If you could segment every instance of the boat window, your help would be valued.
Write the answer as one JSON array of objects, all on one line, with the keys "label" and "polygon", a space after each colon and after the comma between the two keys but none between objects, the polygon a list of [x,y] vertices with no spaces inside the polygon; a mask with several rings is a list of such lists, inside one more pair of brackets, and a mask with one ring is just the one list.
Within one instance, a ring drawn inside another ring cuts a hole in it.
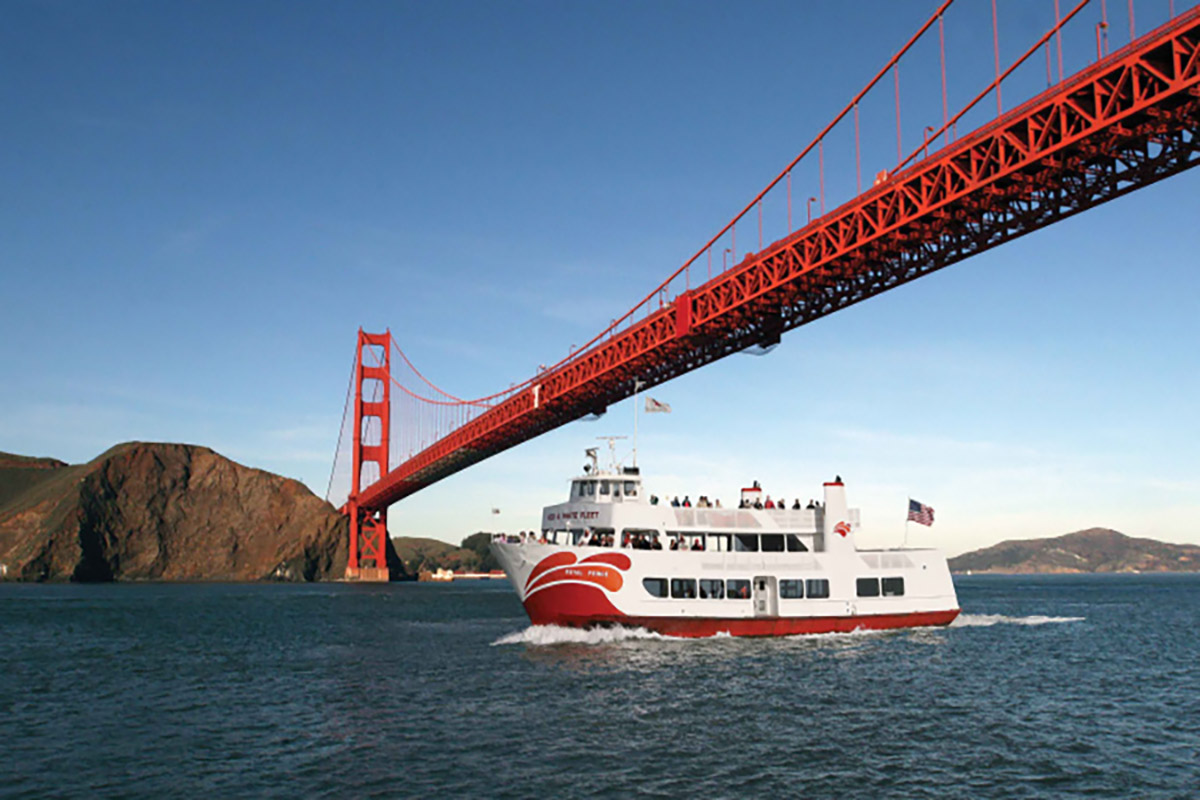
[{"label": "boat window", "polygon": [[902,577],[882,578],[882,592],[883,596],[904,596],[904,580]]},{"label": "boat window", "polygon": [[651,529],[624,528],[621,539],[621,547],[636,549],[653,549],[653,543],[658,537],[658,531]]},{"label": "boat window", "polygon": [[761,537],[761,548],[763,552],[784,552],[784,536],[781,534],[763,534]]},{"label": "boat window", "polygon": [[587,494],[594,497],[596,488],[596,481],[588,481],[586,484],[587,490]]},{"label": "boat window", "polygon": [[727,597],[731,599],[748,599],[751,597],[750,584],[750,580],[740,579],[731,579],[727,581]]},{"label": "boat window", "polygon": [[807,552],[808,548],[802,539],[798,536],[794,534],[789,534],[786,536],[787,544],[787,552]]},{"label": "boat window", "polygon": [[876,597],[880,595],[880,587],[878,578],[859,578],[857,581],[857,595],[860,597]]},{"label": "boat window", "polygon": [[667,580],[664,578],[644,578],[642,582],[645,589],[651,596],[658,598],[663,598],[667,597]]},{"label": "boat window", "polygon": [[619,498],[621,497],[621,481],[612,481],[612,488],[614,497]]},{"label": "boat window", "polygon": [[754,534],[735,534],[733,538],[734,547],[734,551],[743,552],[758,552],[758,536]]},{"label": "boat window", "polygon": [[706,548],[705,534],[693,534],[688,537],[689,548],[694,551],[704,551]]},{"label": "boat window", "polygon": [[805,581],[806,596],[810,599],[823,599],[830,597],[829,582],[827,579],[809,579]]},{"label": "boat window", "polygon": [[574,495],[578,495],[579,497],[583,497],[585,492],[584,483],[583,481],[575,481],[572,493]]},{"label": "boat window", "polygon": [[703,579],[699,580],[700,594],[701,599],[723,599],[725,595],[724,586],[724,582],[719,579]]},{"label": "boat window", "polygon": [[731,548],[731,536],[728,534],[721,534],[709,533],[707,536],[707,545],[709,549],[715,552],[729,552]]},{"label": "boat window", "polygon": [[610,481],[600,481],[600,495],[610,495]]},{"label": "boat window", "polygon": [[696,598],[696,583],[695,579],[682,579],[676,578],[671,580],[671,597],[679,599],[692,599]]},{"label": "boat window", "polygon": [[591,536],[590,531],[581,529],[571,529],[571,541],[577,546],[583,546],[588,544]]},{"label": "boat window", "polygon": [[779,581],[779,596],[783,599],[798,599],[803,597],[803,580],[797,580],[789,579]]},{"label": "boat window", "polygon": [[638,493],[636,483],[633,481],[624,481],[624,492],[626,496],[632,497],[636,497]]}]

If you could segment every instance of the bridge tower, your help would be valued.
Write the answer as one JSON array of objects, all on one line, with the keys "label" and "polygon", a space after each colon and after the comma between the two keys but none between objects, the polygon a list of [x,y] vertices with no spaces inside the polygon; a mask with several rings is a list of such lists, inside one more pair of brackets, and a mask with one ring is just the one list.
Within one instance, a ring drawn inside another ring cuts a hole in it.
[{"label": "bridge tower", "polygon": [[[390,329],[383,334],[368,334],[360,328],[358,334],[356,365],[351,489],[345,509],[349,519],[349,553],[345,576],[347,580],[385,582],[390,578],[386,559],[387,531],[387,509],[365,509],[360,507],[358,500],[363,488],[363,464],[373,464],[378,468],[370,483],[380,480],[389,470],[390,406]],[[381,348],[381,354],[371,348]]]}]

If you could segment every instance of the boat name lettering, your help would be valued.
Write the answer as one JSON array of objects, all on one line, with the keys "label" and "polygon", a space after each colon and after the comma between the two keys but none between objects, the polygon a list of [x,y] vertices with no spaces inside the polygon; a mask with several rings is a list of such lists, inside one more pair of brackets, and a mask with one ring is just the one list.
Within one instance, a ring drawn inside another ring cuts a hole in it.
[{"label": "boat name lettering", "polygon": [[586,519],[594,519],[599,517],[599,511],[565,511],[563,512],[551,512],[546,515],[547,521]]},{"label": "boat name lettering", "polygon": [[608,576],[608,571],[603,569],[583,568],[563,568],[562,573],[568,577],[581,577],[604,578]]}]

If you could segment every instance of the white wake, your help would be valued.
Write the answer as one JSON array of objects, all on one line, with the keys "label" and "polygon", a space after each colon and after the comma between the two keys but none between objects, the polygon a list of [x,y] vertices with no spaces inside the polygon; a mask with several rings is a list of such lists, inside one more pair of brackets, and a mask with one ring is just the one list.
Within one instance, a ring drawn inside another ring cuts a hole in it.
[{"label": "white wake", "polygon": [[[653,640],[679,642],[698,640],[663,635],[643,628],[619,626],[587,629],[550,625],[532,625],[520,630],[504,635],[492,642],[492,646],[520,645],[547,646],[562,644],[598,645],[641,640]],[[1000,624],[1035,626],[1047,624],[1081,622],[1086,618],[1037,615],[1018,617],[997,614],[960,614],[948,627],[989,627]],[[780,637],[791,640],[839,640],[895,634],[910,630],[939,630],[933,628],[873,629],[859,628],[852,631],[811,634],[797,634]],[[720,632],[711,637],[697,637],[701,639],[719,639],[732,638],[727,632]]]},{"label": "white wake", "polygon": [[1056,623],[1067,623],[1084,621],[1085,617],[1067,617],[1036,615],[1021,617],[1015,617],[998,614],[961,614],[951,623],[950,627],[989,627],[999,624],[1005,624],[1033,626]]},{"label": "white wake", "polygon": [[584,629],[551,625],[531,625],[525,629],[504,635],[492,643],[492,646],[513,645],[519,644],[539,646],[562,644],[605,644],[635,640],[673,640],[672,638],[641,628],[617,627]]}]

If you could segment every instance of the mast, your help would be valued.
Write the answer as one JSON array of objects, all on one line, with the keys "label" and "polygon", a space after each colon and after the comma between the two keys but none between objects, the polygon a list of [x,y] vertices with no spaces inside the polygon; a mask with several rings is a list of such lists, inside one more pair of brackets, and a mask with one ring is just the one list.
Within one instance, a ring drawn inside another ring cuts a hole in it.
[{"label": "mast", "polygon": [[638,429],[638,393],[640,389],[646,383],[635,377],[634,382],[633,402],[634,422],[634,429],[632,455],[632,466],[637,468],[637,451]]}]

